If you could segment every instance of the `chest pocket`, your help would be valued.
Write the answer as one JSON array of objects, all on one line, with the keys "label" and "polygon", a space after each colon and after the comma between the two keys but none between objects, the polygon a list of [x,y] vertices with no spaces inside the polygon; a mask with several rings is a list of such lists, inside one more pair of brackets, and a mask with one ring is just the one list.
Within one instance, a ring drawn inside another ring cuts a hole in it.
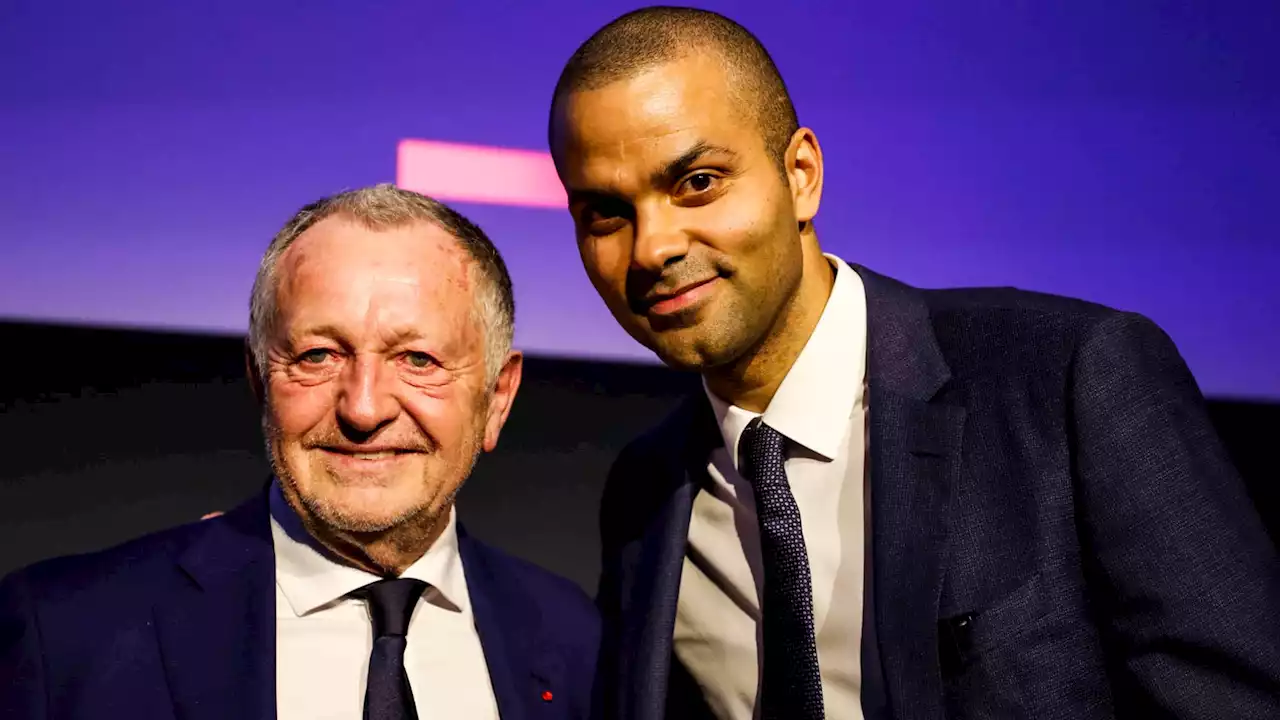
[{"label": "chest pocket", "polygon": [[938,631],[940,657],[944,676],[961,673],[978,658],[994,649],[1014,643],[1033,642],[1046,626],[1058,620],[1042,573],[1036,573],[1030,579],[989,606],[976,611],[964,612],[940,620]]}]

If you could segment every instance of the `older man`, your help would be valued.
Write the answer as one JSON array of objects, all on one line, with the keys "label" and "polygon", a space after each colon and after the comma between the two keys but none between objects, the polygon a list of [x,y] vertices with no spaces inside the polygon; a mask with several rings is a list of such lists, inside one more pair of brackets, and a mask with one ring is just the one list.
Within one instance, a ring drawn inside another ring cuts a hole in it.
[{"label": "older man", "polygon": [[434,200],[387,185],[328,197],[301,210],[275,237],[263,258],[251,300],[250,373],[263,404],[263,425],[275,476],[267,492],[221,517],[150,536],[105,552],[44,562],[5,578],[0,590],[0,715],[6,718],[303,718],[528,717],[580,718],[587,715],[599,627],[588,597],[567,581],[483,545],[457,524],[453,500],[481,451],[493,450],[521,382],[522,356],[512,350],[513,306],[510,278],[496,249],[477,226]]}]

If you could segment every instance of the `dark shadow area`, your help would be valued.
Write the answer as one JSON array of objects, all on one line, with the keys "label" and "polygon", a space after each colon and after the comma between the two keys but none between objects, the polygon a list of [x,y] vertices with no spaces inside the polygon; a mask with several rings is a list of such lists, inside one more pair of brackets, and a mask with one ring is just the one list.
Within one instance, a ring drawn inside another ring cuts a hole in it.
[{"label": "dark shadow area", "polygon": [[[0,377],[0,431],[6,461],[0,465],[0,574],[45,557],[101,548],[150,531],[194,520],[209,511],[229,508],[262,488],[268,474],[254,401],[245,378],[241,338],[0,323],[6,370]],[[597,505],[607,467],[625,443],[661,418],[686,393],[699,387],[696,377],[655,366],[539,358],[528,359],[524,384],[497,451],[482,458],[459,500],[460,515],[471,531],[492,543],[567,576],[593,592],[598,570]],[[1280,433],[1280,403],[1210,402],[1212,417],[1276,538],[1280,489],[1272,450]]]}]

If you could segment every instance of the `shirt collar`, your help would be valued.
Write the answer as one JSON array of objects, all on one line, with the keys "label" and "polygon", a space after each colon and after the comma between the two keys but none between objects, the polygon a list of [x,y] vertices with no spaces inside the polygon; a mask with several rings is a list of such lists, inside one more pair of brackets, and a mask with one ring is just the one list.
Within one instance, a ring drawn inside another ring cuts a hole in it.
[{"label": "shirt collar", "polygon": [[[285,502],[277,481],[272,484],[270,494],[271,528],[274,546],[277,584],[295,615],[299,617],[338,603],[351,592],[384,578],[338,561],[308,534],[293,509]],[[469,603],[458,545],[455,512],[451,506],[446,528],[422,557],[405,570],[401,577],[421,580],[430,586],[424,599],[452,610],[463,611]]]},{"label": "shirt collar", "polygon": [[[762,421],[793,441],[829,460],[835,458],[848,428],[848,421],[862,397],[866,368],[867,322],[865,289],[859,275],[838,256],[825,254],[835,271],[833,287],[817,325],[762,415]],[[704,389],[711,404],[727,450],[736,468],[738,460],[738,441],[749,423],[760,415],[726,403],[709,390],[704,379]]]}]

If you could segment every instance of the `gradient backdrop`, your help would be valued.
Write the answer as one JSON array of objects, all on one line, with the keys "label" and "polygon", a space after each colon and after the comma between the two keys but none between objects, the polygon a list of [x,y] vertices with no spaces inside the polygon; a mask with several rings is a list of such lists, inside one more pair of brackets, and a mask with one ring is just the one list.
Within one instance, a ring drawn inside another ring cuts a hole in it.
[{"label": "gradient backdrop", "polygon": [[[0,318],[235,334],[247,326],[247,298],[258,258],[271,235],[297,207],[333,190],[399,180],[450,196],[495,239],[510,264],[517,291],[519,345],[537,355],[653,359],[615,326],[581,272],[567,212],[552,208],[560,190],[544,170],[547,101],[562,63],[591,30],[638,4],[613,0],[535,3],[316,0],[232,2],[8,0],[0,5]],[[1082,297],[1150,315],[1172,334],[1209,395],[1280,399],[1280,240],[1276,229],[1280,207],[1280,2],[1139,1],[985,2],[704,3],[732,15],[763,38],[790,84],[802,121],[817,131],[827,159],[827,184],[818,229],[827,250],[921,286],[1004,284]],[[497,154],[474,146],[529,151]]]}]

